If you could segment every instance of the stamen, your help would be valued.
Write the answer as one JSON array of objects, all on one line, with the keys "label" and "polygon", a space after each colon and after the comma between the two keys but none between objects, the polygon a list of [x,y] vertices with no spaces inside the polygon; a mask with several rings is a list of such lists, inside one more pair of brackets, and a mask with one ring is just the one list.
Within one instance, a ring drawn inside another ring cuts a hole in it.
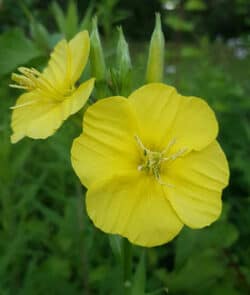
[{"label": "stamen", "polygon": [[42,93],[46,92],[46,96],[54,100],[60,101],[64,96],[64,93],[63,93],[57,89],[45,78],[42,75],[39,71],[34,68],[19,67],[18,70],[21,74],[19,74],[13,73],[11,77],[13,81],[14,81],[18,84],[10,84],[10,87],[21,89],[23,89],[27,91],[37,90],[42,92]]},{"label": "stamen", "polygon": [[34,100],[33,101],[25,102],[27,103],[20,104],[10,107],[10,109],[15,109],[24,107],[35,103],[37,102]]},{"label": "stamen", "polygon": [[169,142],[167,146],[164,150],[160,152],[156,151],[152,151],[145,147],[140,138],[136,135],[135,134],[135,139],[139,148],[143,153],[142,154],[142,159],[143,163],[136,168],[140,171],[144,171],[144,172],[152,174],[152,175],[161,185],[165,185],[172,188],[175,187],[171,184],[164,182],[161,178],[160,171],[161,173],[161,166],[163,162],[171,162],[182,156],[188,149],[187,148],[183,148],[179,150],[175,153],[164,158],[164,154],[168,153],[173,145],[177,142],[176,138],[174,138]]},{"label": "stamen", "polygon": [[30,91],[36,88],[37,86],[37,80],[40,75],[40,72],[33,68],[29,69],[30,68],[20,67],[19,66],[18,70],[22,75],[14,73],[13,73],[11,77],[13,81],[14,81],[18,84],[11,84],[10,87],[18,88],[28,90],[26,91]]},{"label": "stamen", "polygon": [[177,139],[175,138],[174,138],[171,140],[170,141],[167,146],[162,152],[163,154],[167,153],[172,146],[176,143]]},{"label": "stamen", "polygon": [[150,150],[146,148],[143,144],[140,138],[136,135],[134,136],[137,143],[139,147],[143,152],[144,155],[146,151],[147,154],[149,151]]},{"label": "stamen", "polygon": [[30,77],[28,76],[33,77],[38,77],[42,74],[39,71],[34,68],[18,67],[18,71],[24,75],[25,76]]},{"label": "stamen", "polygon": [[179,157],[183,155],[188,149],[187,148],[183,148],[181,149],[174,154],[169,156],[170,157],[166,157],[161,160],[166,161],[172,160],[172,161],[177,159]]},{"label": "stamen", "polygon": [[9,84],[9,87],[14,88],[27,90],[30,89],[26,86],[19,85],[15,84]]},{"label": "stamen", "polygon": [[[34,90],[38,91],[40,96],[45,100],[49,100],[59,102],[63,100],[68,96],[72,94],[75,89],[74,85],[71,83],[70,78],[71,56],[67,60],[68,64],[67,65],[67,72],[65,77],[65,81],[63,81],[62,85],[53,85],[53,81],[50,81],[45,75],[34,68],[19,67],[18,70],[21,74],[13,73],[11,77],[16,84],[10,84],[9,86],[14,88],[21,89],[28,91],[32,91]],[[61,66],[60,62],[57,66]],[[51,67],[51,71],[53,71],[53,67]],[[70,54],[70,50],[68,54]]]}]

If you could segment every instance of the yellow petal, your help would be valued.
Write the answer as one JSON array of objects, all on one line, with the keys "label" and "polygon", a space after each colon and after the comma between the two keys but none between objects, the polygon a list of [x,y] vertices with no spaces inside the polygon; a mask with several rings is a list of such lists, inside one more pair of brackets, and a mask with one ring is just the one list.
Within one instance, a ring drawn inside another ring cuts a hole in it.
[{"label": "yellow petal", "polygon": [[217,122],[214,114],[205,101],[198,98],[182,96],[176,92],[175,88],[159,83],[151,83],[138,89],[130,95],[129,99],[134,106],[136,110],[140,125],[142,141],[150,148],[163,149],[169,142],[175,138],[177,143],[174,149],[183,148],[194,149],[198,150],[206,146],[216,138],[218,130]]},{"label": "yellow petal", "polygon": [[73,114],[77,112],[84,106],[90,95],[93,89],[95,80],[94,78],[93,78],[83,83],[76,89],[72,95],[65,99],[62,103],[62,108],[64,109],[64,113],[66,117]]},{"label": "yellow petal", "polygon": [[229,170],[226,158],[218,143],[215,141],[203,150],[198,152],[194,151],[182,158],[180,158],[168,165],[167,162],[162,172],[166,181],[174,186],[172,187],[165,187],[166,192],[169,200],[182,222],[192,228],[201,228],[210,224],[218,218],[221,212],[221,208],[222,204],[221,200],[222,190],[227,186],[229,177]]},{"label": "yellow petal", "polygon": [[51,55],[48,65],[44,70],[39,80],[46,80],[45,84],[48,84],[48,88],[53,88],[60,92],[63,94],[70,88],[72,84],[71,79],[71,59],[72,61],[71,52],[69,46],[66,40],[61,40],[55,47]]},{"label": "yellow petal", "polygon": [[49,92],[55,95],[64,95],[75,83],[79,78],[87,62],[89,54],[90,46],[89,36],[87,31],[84,31],[77,34],[68,44],[66,40],[61,40],[55,47],[51,55],[48,65],[44,70],[40,78],[41,83],[43,92]]},{"label": "yellow petal", "polygon": [[217,136],[218,132],[218,124],[215,115],[213,111],[204,100],[196,97],[186,97],[182,96],[181,104],[180,104],[176,118],[172,125],[169,135],[170,138],[176,138],[176,149],[185,147],[188,149],[201,150],[215,140]]},{"label": "yellow petal", "polygon": [[94,83],[94,79],[91,79],[86,82],[81,84],[79,87],[70,97],[66,98],[61,102],[56,102],[47,100],[40,96],[41,94],[36,91],[31,92],[21,95],[17,102],[12,114],[12,120],[11,124],[13,131],[11,138],[12,143],[15,143],[26,136],[36,139],[43,139],[50,136],[62,125],[63,121],[76,112],[85,104],[93,88]]},{"label": "yellow petal", "polygon": [[117,175],[110,179],[102,181],[91,186],[87,193],[86,200],[87,211],[90,217],[96,226],[105,232],[115,234],[119,234],[127,238],[133,243],[142,246],[150,247],[160,245],[170,241],[179,233],[183,225],[169,203],[164,193],[162,186],[157,183],[152,177],[148,177],[137,172],[122,175]]},{"label": "yellow petal", "polygon": [[27,135],[27,130],[28,128],[36,118],[49,111],[50,111],[52,105],[48,103],[49,104],[44,104],[38,93],[33,91],[34,92],[23,93],[18,99],[12,113],[11,121],[11,125],[13,132],[11,139],[11,143],[15,143],[20,140]]},{"label": "yellow petal", "polygon": [[110,97],[112,98],[103,99],[88,108],[84,116],[83,129],[83,134],[74,140],[71,153],[72,163],[74,169],[83,184],[88,187],[97,180],[109,177],[123,171],[134,169],[138,166],[138,150],[134,136],[137,131],[136,123],[133,111],[127,99],[120,97]]},{"label": "yellow petal", "polygon": [[73,84],[74,82],[78,80],[81,75],[82,72],[85,67],[88,60],[90,48],[90,44],[89,35],[87,31],[83,31],[79,33],[69,42],[69,46],[71,53],[71,80]]},{"label": "yellow petal", "polygon": [[180,97],[176,92],[175,88],[159,83],[152,83],[144,86],[138,89],[131,94],[128,99],[134,107],[139,121],[140,131],[140,136],[143,143],[148,147],[157,148],[157,147],[161,148],[160,143],[161,145],[162,138],[166,137],[167,130],[170,128],[173,121],[176,115],[180,101]]}]

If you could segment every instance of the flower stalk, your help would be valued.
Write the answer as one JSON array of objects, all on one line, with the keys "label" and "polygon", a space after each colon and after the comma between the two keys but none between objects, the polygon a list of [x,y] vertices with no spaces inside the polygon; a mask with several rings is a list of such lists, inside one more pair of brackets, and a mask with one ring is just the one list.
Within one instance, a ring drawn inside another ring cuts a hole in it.
[{"label": "flower stalk", "polygon": [[132,268],[132,245],[128,240],[124,238],[122,241],[122,260],[123,278],[123,294],[125,295],[129,295],[131,294],[131,290],[132,282],[131,284]]}]

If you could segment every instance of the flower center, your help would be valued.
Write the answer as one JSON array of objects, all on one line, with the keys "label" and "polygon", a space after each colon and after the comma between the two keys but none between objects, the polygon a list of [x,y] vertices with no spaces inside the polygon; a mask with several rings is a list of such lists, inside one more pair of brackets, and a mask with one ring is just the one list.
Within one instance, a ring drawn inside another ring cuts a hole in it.
[{"label": "flower center", "polygon": [[166,183],[164,183],[161,179],[161,167],[163,162],[171,162],[182,156],[187,151],[187,147],[179,150],[173,154],[167,156],[171,147],[176,143],[176,139],[171,140],[163,151],[159,152],[160,151],[152,151],[144,146],[142,142],[138,136],[136,134],[135,139],[139,148],[141,152],[141,160],[142,160],[139,166],[137,167],[139,171],[143,171],[154,176],[159,183],[163,185],[170,185]]},{"label": "flower center", "polygon": [[14,88],[25,89],[23,90],[31,91],[37,88],[38,86],[38,78],[40,77],[41,73],[37,70],[33,68],[19,67],[18,70],[21,74],[19,74],[13,73],[11,77],[13,81],[17,83],[18,84],[11,84],[10,86]]},{"label": "flower center", "polygon": [[[13,73],[11,77],[12,80],[18,84],[10,84],[10,87],[22,89],[29,91],[36,90],[41,92],[41,97],[45,99],[49,100],[54,103],[55,102],[62,102],[65,98],[73,93],[75,89],[75,85],[71,85],[68,89],[59,89],[53,86],[51,82],[47,79],[37,70],[33,68],[19,67],[18,70],[21,74]],[[37,102],[37,100],[33,100],[26,103],[13,106],[11,109],[14,109],[26,106]]]}]

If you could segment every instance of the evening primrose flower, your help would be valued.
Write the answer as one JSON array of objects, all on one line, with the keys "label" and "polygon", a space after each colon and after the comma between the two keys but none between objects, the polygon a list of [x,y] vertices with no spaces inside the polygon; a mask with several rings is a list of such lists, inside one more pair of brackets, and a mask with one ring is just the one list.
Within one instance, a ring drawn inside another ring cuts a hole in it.
[{"label": "evening primrose flower", "polygon": [[119,96],[102,99],[88,109],[85,115],[83,125],[85,130],[79,137],[75,139],[72,148],[72,164],[81,181],[88,189],[86,197],[87,212],[97,227],[107,233],[118,234],[128,238],[132,243],[149,247],[163,244],[174,238],[185,225],[191,228],[201,228],[209,225],[220,216],[222,204],[221,197],[223,188],[228,185],[229,170],[226,158],[219,144],[216,140],[218,129],[216,117],[206,102],[199,98],[182,96],[172,87],[159,83],[151,83],[136,90],[127,99]]},{"label": "evening primrose flower", "polygon": [[55,47],[52,53],[47,67],[41,72],[33,68],[22,67],[18,68],[20,74],[12,73],[12,80],[17,83],[9,86],[26,90],[27,92],[21,95],[18,99],[15,106],[12,107],[13,111],[12,116],[11,125],[13,132],[11,139],[12,143],[15,143],[26,136],[36,139],[42,138],[46,138],[54,133],[62,124],[64,120],[81,109],[91,94],[94,84],[94,79],[90,79],[82,84],[77,88],[75,84],[79,78],[88,60],[90,45],[89,36],[87,31],[82,31],[76,35],[73,39],[68,42],[62,39]]}]

